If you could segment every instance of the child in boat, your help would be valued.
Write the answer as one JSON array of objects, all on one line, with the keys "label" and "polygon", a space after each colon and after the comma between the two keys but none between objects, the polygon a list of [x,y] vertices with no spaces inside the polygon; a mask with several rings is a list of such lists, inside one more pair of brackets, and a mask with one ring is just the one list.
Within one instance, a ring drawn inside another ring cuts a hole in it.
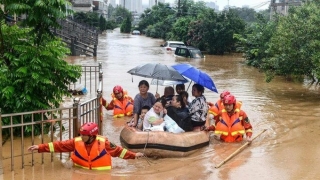
[{"label": "child in boat", "polygon": [[138,129],[142,130],[143,126],[143,122],[145,115],[150,109],[150,107],[148,106],[143,106],[139,114],[139,118],[137,126],[137,130]]},{"label": "child in boat", "polygon": [[113,93],[111,94],[112,98],[111,102],[108,104],[106,100],[103,97],[102,100],[102,105],[108,110],[114,110],[113,115],[113,117],[117,118],[127,116],[131,116],[133,113],[133,100],[129,95],[128,96],[126,91],[124,91],[122,87],[118,85],[116,85],[113,89]]}]

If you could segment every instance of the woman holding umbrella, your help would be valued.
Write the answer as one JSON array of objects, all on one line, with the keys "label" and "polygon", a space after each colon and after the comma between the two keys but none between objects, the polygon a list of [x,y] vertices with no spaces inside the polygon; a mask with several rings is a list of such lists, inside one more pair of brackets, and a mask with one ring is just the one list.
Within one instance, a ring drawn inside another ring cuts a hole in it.
[{"label": "woman holding umbrella", "polygon": [[190,104],[189,110],[191,117],[193,129],[193,131],[202,131],[205,126],[208,109],[208,107],[205,96],[203,95],[204,91],[204,87],[202,85],[198,84],[194,84],[192,87],[192,96],[196,97],[195,98]]}]

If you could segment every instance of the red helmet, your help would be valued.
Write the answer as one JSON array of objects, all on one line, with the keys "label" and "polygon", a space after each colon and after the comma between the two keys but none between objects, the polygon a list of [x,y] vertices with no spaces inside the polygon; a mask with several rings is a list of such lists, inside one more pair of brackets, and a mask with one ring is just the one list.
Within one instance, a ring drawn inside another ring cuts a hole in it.
[{"label": "red helmet", "polygon": [[113,88],[113,92],[114,94],[123,93],[123,88],[121,86],[117,85]]},{"label": "red helmet", "polygon": [[236,99],[233,95],[229,94],[230,95],[225,96],[223,100],[223,103],[226,104],[235,104],[236,103]]},{"label": "red helmet", "polygon": [[80,134],[83,135],[91,136],[92,135],[97,135],[98,133],[98,125],[96,123],[90,122],[88,123],[86,123],[81,126],[80,130]]},{"label": "red helmet", "polygon": [[227,90],[223,91],[220,95],[220,98],[224,98],[225,96],[230,95],[230,92]]}]

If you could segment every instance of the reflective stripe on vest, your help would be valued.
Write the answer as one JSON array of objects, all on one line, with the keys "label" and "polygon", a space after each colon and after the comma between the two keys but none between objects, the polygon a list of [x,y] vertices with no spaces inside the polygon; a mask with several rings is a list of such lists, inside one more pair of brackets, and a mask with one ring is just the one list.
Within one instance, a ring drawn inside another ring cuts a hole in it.
[{"label": "reflective stripe on vest", "polygon": [[51,153],[56,152],[54,150],[54,146],[52,142],[50,142],[49,144],[48,142],[49,149]]},{"label": "reflective stripe on vest", "polygon": [[[111,168],[111,166],[103,166],[101,167],[93,167],[90,169],[95,170],[110,170]],[[79,167],[84,169],[88,169],[90,168],[86,167],[76,164],[73,164],[77,167]]]},{"label": "reflective stripe on vest", "polygon": [[[242,116],[239,116],[240,109],[235,109],[234,113],[238,113],[237,116],[233,116],[237,114],[233,114],[230,118],[228,114],[227,116],[227,111],[224,109],[223,109],[220,117],[219,118],[220,120],[216,126],[215,134],[221,134],[227,136],[230,132],[231,136],[235,136],[239,134],[241,135],[246,133],[245,132],[244,128],[241,123],[241,122],[243,118]],[[228,123],[224,121],[228,121],[229,123]],[[232,124],[228,124],[231,123],[232,122]],[[229,119],[232,118],[234,119]],[[231,122],[229,122],[230,120]],[[223,119],[224,118],[226,119]],[[234,127],[235,126],[237,127]],[[235,128],[237,129],[234,129]]]},{"label": "reflective stripe on vest", "polygon": [[[110,154],[106,152],[105,146],[106,138],[98,135],[95,140],[91,148],[90,152],[87,151],[84,142],[83,142],[81,137],[78,137],[74,138],[75,145],[75,149],[71,156],[71,158],[73,161],[75,166],[77,166],[86,169],[103,170],[107,170],[111,169],[111,158]],[[88,157],[88,153],[91,155],[89,156]]]},{"label": "reflective stripe on vest", "polygon": [[119,157],[123,159],[126,153],[127,153],[127,149],[124,148],[121,153]]}]

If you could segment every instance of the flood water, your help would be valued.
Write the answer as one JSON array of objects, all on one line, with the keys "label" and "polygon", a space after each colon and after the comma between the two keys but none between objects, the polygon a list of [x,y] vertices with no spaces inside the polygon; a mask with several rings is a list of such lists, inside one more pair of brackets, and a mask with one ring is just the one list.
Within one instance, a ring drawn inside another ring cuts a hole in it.
[{"label": "flood water", "polygon": [[[95,65],[101,61],[103,65],[103,76],[104,82],[103,95],[110,102],[112,89],[116,85],[121,85],[133,98],[138,92],[138,82],[144,78],[131,75],[125,72],[136,66],[147,63],[162,63],[168,65],[173,65],[179,63],[189,63],[208,73],[212,77],[219,92],[229,90],[239,100],[243,103],[242,109],[246,112],[253,126],[254,135],[267,128],[267,131],[262,134],[249,146],[219,168],[214,167],[222,161],[244,144],[242,143],[222,143],[216,140],[212,133],[210,140],[210,145],[185,158],[144,159],[132,160],[125,160],[113,158],[113,167],[111,171],[100,172],[84,170],[76,168],[68,169],[64,167],[57,157],[52,164],[47,158],[41,166],[40,154],[35,153],[36,161],[35,166],[31,167],[30,161],[26,161],[24,170],[20,170],[20,164],[15,164],[15,171],[10,173],[10,161],[6,159],[4,166],[5,174],[3,179],[85,179],[159,179],[182,180],[207,179],[277,179],[281,180],[292,179],[318,179],[320,175],[320,146],[318,140],[320,133],[320,93],[318,87],[307,83],[289,82],[282,78],[276,78],[270,83],[264,82],[264,75],[254,68],[244,65],[241,56],[237,54],[221,56],[206,55],[205,59],[178,59],[158,46],[164,41],[143,36],[135,36],[128,34],[120,34],[118,29],[113,32],[99,36],[98,58],[86,57],[68,57],[67,61],[77,64],[88,65]],[[104,111],[104,134],[113,142],[120,145],[119,135],[121,130],[128,118],[112,119],[112,111]],[[206,90],[204,94],[209,102],[216,102],[220,96],[216,93]],[[155,93],[157,89],[157,85],[151,85],[150,92]],[[162,96],[164,87],[159,85],[158,91]],[[45,157],[50,157],[46,153]]]}]

